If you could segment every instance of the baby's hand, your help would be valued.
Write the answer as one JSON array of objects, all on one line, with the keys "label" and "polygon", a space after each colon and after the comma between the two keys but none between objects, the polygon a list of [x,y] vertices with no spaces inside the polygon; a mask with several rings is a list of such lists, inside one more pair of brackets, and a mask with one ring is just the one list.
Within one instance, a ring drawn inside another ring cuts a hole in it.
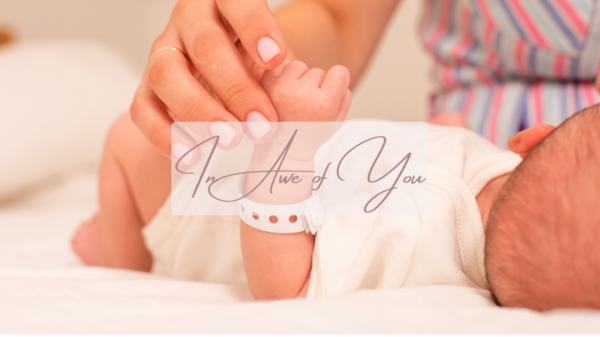
[{"label": "baby's hand", "polygon": [[278,114],[279,122],[344,122],[351,104],[352,96],[348,88],[350,83],[350,73],[344,66],[336,66],[330,69],[327,73],[320,69],[309,69],[303,62],[297,61],[291,62],[287,61],[279,67],[273,70],[264,72],[261,83],[272,102]]},{"label": "baby's hand", "polygon": [[[327,73],[319,69],[309,70],[303,62],[288,62],[274,70],[265,72],[261,83],[277,111],[279,120],[272,139],[254,145],[246,181],[242,188],[242,194],[251,201],[265,205],[293,205],[311,198],[315,167],[314,158],[318,148],[333,135],[345,118],[351,103],[351,95],[349,89],[350,75],[347,69],[341,66],[334,67]],[[268,299],[289,298],[306,295],[307,283],[310,270],[314,240],[312,235],[304,232],[281,235],[263,232],[249,226],[242,219],[241,238],[245,269],[251,291],[256,298]],[[275,214],[291,218],[290,214],[281,214],[281,208],[273,207],[262,214],[254,213],[249,221],[262,218],[274,223],[279,221]],[[284,175],[290,178],[282,181]]]},{"label": "baby's hand", "polygon": [[283,65],[274,70],[265,72],[261,82],[266,92],[269,96],[278,114],[279,122],[276,135],[269,141],[255,148],[255,154],[260,153],[262,157],[278,156],[295,132],[293,144],[287,154],[287,159],[306,160],[312,160],[317,151],[339,128],[345,119],[351,104],[352,96],[348,88],[350,81],[349,71],[344,66],[334,66],[328,73],[319,69],[309,70],[304,63],[297,61],[292,62],[286,61]]}]

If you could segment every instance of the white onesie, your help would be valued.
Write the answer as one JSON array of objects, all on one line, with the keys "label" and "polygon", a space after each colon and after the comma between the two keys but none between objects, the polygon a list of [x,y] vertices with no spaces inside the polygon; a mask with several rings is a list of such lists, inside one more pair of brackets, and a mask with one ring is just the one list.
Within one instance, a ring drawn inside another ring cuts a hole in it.
[{"label": "white onesie", "polygon": [[[395,288],[439,284],[487,288],[484,265],[484,235],[481,217],[475,198],[490,180],[512,171],[521,161],[515,154],[499,149],[475,133],[465,129],[430,125],[429,131],[429,174],[428,178],[429,200],[427,211],[418,209],[415,216],[330,216],[317,234],[313,254],[313,264],[309,284],[308,297],[335,296],[367,288]],[[246,284],[241,253],[238,216],[176,216],[171,214],[170,198],[144,230],[146,243],[154,258],[153,272],[167,276],[206,282]],[[337,136],[346,139],[357,133],[352,127],[343,128]],[[318,155],[327,155],[327,149],[322,149]],[[336,146],[329,142],[324,146]]]}]

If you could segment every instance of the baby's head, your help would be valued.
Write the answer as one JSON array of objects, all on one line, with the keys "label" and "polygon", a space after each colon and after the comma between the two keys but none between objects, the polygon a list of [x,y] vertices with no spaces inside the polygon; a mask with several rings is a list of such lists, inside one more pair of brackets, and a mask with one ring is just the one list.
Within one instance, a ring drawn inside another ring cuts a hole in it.
[{"label": "baby's head", "polygon": [[546,310],[563,307],[600,309],[600,105],[595,105],[571,117],[541,141],[524,159],[507,180],[491,211],[486,230],[486,264],[488,279],[494,294],[501,305],[513,307],[525,307],[537,310]]}]

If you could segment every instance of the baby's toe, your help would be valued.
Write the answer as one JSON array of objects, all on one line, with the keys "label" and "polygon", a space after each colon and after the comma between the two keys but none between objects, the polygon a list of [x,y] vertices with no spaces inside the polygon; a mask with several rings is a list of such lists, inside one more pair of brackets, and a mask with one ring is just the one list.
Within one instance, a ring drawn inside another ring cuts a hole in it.
[{"label": "baby's toe", "polygon": [[88,220],[82,222],[73,235],[71,241],[73,243],[79,240],[80,240],[81,236],[82,236],[82,232],[84,229],[84,227],[89,226],[90,220]]},{"label": "baby's toe", "polygon": [[90,225],[91,220],[88,220],[81,223],[81,224],[73,235],[71,239],[72,247],[75,249],[80,243],[83,240],[88,228]]},{"label": "baby's toe", "polygon": [[71,247],[74,253],[78,256],[83,260],[85,260],[84,257],[85,256],[84,245],[82,244],[81,231],[82,230],[78,230],[71,240]]},{"label": "baby's toe", "polygon": [[77,231],[73,236],[70,241],[71,247],[73,251],[77,252],[79,241],[78,235],[79,231]]},{"label": "baby's toe", "polygon": [[325,77],[321,86],[321,89],[330,97],[336,101],[340,102],[346,94],[347,89],[349,88],[350,82],[350,73],[348,69],[344,66],[338,65],[330,69]]}]

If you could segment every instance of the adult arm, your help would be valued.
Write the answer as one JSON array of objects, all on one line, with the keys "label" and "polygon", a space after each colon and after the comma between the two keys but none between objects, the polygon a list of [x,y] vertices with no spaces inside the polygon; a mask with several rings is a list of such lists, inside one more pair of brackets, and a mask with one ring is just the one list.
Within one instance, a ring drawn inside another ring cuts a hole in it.
[{"label": "adult arm", "polygon": [[306,63],[309,68],[329,69],[336,65],[343,65],[351,71],[351,86],[355,84],[366,68],[388,22],[396,7],[402,0],[295,0],[277,9],[274,14],[284,36],[289,50],[294,57]]},{"label": "adult arm", "polygon": [[[151,51],[151,58],[130,110],[133,121],[152,144],[164,155],[178,159],[184,149],[194,147],[193,141],[183,133],[177,133],[171,137],[171,126],[174,121],[196,121],[213,122],[206,133],[232,139],[230,147],[234,147],[241,140],[243,131],[239,121],[245,121],[251,116],[267,124],[277,121],[277,115],[268,97],[258,83],[263,69],[276,69],[287,57],[301,59],[311,67],[327,69],[337,64],[343,64],[351,71],[353,85],[363,72],[395,7],[402,0],[295,0],[283,6],[273,16],[264,0],[179,0],[165,31],[155,42]],[[250,137],[257,143],[261,142],[260,137]],[[183,51],[179,52],[164,47],[172,47]],[[288,45],[294,50],[288,56]]]}]

